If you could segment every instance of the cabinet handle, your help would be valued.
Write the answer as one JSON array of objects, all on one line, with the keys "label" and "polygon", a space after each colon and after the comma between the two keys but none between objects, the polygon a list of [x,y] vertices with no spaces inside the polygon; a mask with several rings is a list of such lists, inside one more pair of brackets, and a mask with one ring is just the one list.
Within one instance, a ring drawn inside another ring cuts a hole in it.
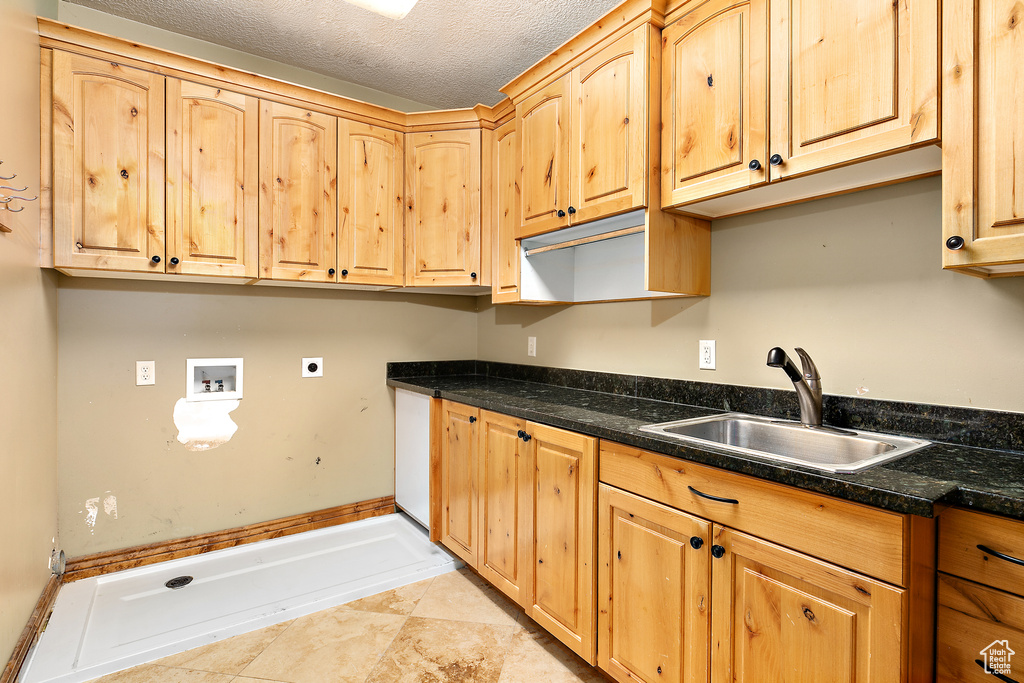
[{"label": "cabinet handle", "polygon": [[696,495],[713,501],[737,505],[739,504],[739,500],[716,496],[704,493],[691,486],[687,486],[689,490]]},{"label": "cabinet handle", "polygon": [[714,558],[719,559],[723,557],[725,553],[725,549],[723,546],[715,544],[716,545],[712,545],[711,552]]},{"label": "cabinet handle", "polygon": [[749,170],[753,171],[757,171],[761,169],[761,164],[759,160],[755,159],[749,162],[748,166]]},{"label": "cabinet handle", "polygon": [[557,212],[557,217],[562,218],[566,217],[566,212],[563,210],[559,209]]},{"label": "cabinet handle", "polygon": [[342,269],[341,274],[342,277],[347,277],[347,276],[349,273],[350,272],[346,269]]},{"label": "cabinet handle", "polygon": [[577,211],[574,207],[570,206],[568,208],[568,213],[569,215],[573,215],[577,213]]},{"label": "cabinet handle", "polygon": [[170,265],[174,266],[178,265],[180,261],[179,261],[178,257],[173,257],[169,260]]},{"label": "cabinet handle", "polygon": [[330,268],[328,271],[328,273],[330,276],[334,276],[335,272],[336,272],[334,268]]},{"label": "cabinet handle", "polygon": [[963,237],[958,235],[955,235],[950,237],[946,240],[945,245],[947,249],[955,251],[962,249],[965,245],[965,241]]},{"label": "cabinet handle", "polygon": [[1003,675],[988,669],[983,661],[977,658],[974,663],[978,664],[983,669],[985,673],[996,677],[997,679],[1006,683],[1017,683],[1015,680]]},{"label": "cabinet handle", "polygon": [[159,264],[161,261],[161,257],[158,255],[154,255],[151,259],[151,261],[155,264]]},{"label": "cabinet handle", "polygon": [[476,422],[477,420],[478,419],[474,416],[470,416],[469,418],[469,422],[472,424]]},{"label": "cabinet handle", "polygon": [[702,538],[697,536],[693,536],[690,540],[690,544],[694,549],[699,550],[703,546],[704,542]]},{"label": "cabinet handle", "polygon": [[987,555],[991,555],[1000,559],[1019,565],[1024,566],[1024,560],[1011,556],[1007,555],[991,549],[986,546],[980,544],[976,547]]},{"label": "cabinet handle", "polygon": [[784,161],[782,156],[778,154],[772,154],[769,159],[769,163],[774,166],[778,166],[782,165]]},{"label": "cabinet handle", "polygon": [[521,437],[524,442],[524,443],[530,441],[532,438],[532,436],[524,431]]},{"label": "cabinet handle", "polygon": [[471,272],[470,276],[473,280],[477,279],[477,273],[475,272]]}]

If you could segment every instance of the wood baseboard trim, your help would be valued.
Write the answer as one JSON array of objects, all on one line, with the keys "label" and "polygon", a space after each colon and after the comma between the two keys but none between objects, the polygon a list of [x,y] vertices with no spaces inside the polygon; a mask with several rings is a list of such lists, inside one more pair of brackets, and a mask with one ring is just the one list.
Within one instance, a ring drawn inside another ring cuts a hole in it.
[{"label": "wood baseboard trim", "polygon": [[74,558],[67,560],[64,582],[69,582],[113,572],[247,544],[393,513],[395,509],[394,496],[387,496],[304,514],[287,517],[221,531]]},{"label": "wood baseboard trim", "polygon": [[41,595],[19,639],[16,643],[11,656],[0,676],[0,683],[14,683],[19,675],[25,660],[32,646],[45,626],[62,582],[60,576],[52,575]]}]

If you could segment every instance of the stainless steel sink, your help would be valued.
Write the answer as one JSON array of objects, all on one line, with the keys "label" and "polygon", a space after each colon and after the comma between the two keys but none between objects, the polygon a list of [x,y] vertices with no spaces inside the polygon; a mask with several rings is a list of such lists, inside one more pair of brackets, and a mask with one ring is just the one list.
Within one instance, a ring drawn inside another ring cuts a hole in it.
[{"label": "stainless steel sink", "polygon": [[837,473],[851,473],[897,459],[930,444],[926,441],[861,431],[820,428],[809,428],[798,423],[736,413],[728,413],[693,419],[641,426],[640,430],[692,443],[713,445],[737,452]]}]

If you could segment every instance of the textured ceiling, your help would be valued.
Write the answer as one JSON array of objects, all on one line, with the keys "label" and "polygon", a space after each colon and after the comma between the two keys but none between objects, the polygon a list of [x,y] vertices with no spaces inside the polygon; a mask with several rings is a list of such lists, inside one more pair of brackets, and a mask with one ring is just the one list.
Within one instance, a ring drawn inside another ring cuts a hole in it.
[{"label": "textured ceiling", "polygon": [[502,98],[498,89],[622,0],[506,0],[489,4],[474,0],[420,0],[405,19],[395,22],[339,0],[69,0],[80,5],[292,65],[441,108],[471,107],[479,103],[493,105]]}]

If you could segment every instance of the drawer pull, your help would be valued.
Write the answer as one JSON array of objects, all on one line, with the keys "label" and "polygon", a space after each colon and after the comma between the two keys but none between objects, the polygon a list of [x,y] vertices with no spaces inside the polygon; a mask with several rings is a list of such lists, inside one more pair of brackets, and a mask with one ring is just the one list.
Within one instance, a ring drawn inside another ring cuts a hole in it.
[{"label": "drawer pull", "polygon": [[1003,681],[1006,683],[1018,683],[1014,680],[1006,676],[993,671],[990,671],[982,660],[976,658],[975,663],[982,667],[985,673],[994,676],[999,680]]},{"label": "drawer pull", "polygon": [[739,504],[739,500],[716,496],[704,493],[691,486],[687,486],[689,490],[696,495],[713,501],[737,505]]},{"label": "drawer pull", "polygon": [[1018,565],[1024,566],[1024,560],[995,551],[983,545],[980,544],[976,547],[984,553]]}]

